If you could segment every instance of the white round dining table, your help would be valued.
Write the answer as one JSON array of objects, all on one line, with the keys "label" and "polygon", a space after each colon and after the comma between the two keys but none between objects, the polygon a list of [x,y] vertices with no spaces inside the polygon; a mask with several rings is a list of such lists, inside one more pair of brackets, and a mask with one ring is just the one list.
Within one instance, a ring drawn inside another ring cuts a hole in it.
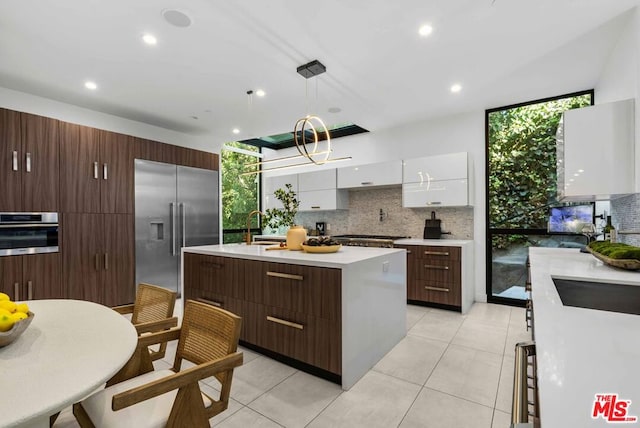
[{"label": "white round dining table", "polygon": [[4,427],[48,427],[50,416],[79,401],[100,387],[124,366],[135,350],[138,335],[130,321],[106,306],[84,301],[60,299],[56,300],[36,300],[27,302],[34,317],[28,328],[12,343],[0,349],[0,425]]}]

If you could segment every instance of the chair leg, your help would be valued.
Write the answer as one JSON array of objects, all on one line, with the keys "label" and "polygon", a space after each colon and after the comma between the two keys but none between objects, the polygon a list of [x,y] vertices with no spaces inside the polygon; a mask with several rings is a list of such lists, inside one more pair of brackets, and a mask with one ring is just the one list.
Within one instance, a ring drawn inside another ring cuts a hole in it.
[{"label": "chair leg", "polygon": [[53,427],[54,424],[58,417],[60,413],[61,412],[58,412],[50,416],[50,419],[49,424],[50,428]]},{"label": "chair leg", "polygon": [[204,404],[199,386],[196,382],[179,389],[174,402],[166,427],[169,428],[182,428],[205,427],[209,427],[209,421],[205,411]]},{"label": "chair leg", "polygon": [[122,369],[111,378],[105,385],[108,387],[140,375],[153,371],[154,369],[147,347],[142,347],[138,346],[129,360]]},{"label": "chair leg", "polygon": [[75,403],[73,406],[73,413],[81,428],[95,428],[95,426],[88,415],[85,410],[80,403]]}]

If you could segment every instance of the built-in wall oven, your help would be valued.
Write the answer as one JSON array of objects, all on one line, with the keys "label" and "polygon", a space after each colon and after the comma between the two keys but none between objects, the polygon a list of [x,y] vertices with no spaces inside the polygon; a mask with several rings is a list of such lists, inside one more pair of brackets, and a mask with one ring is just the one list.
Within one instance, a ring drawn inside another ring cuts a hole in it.
[{"label": "built-in wall oven", "polygon": [[14,213],[0,213],[0,256],[5,256],[59,252],[58,241],[58,213]]}]

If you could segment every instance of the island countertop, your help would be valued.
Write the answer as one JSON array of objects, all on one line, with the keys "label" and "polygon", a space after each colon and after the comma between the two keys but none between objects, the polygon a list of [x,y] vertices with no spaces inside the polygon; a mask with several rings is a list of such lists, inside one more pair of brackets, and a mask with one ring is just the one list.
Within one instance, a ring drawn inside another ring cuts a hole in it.
[{"label": "island countertop", "polygon": [[305,265],[322,267],[339,268],[370,259],[402,252],[406,250],[397,248],[379,248],[342,246],[337,253],[307,253],[303,251],[277,250],[267,250],[268,246],[260,245],[230,244],[187,247],[183,248],[183,252],[237,258],[274,262]]},{"label": "island countertop", "polygon": [[621,313],[567,306],[563,305],[553,281],[557,278],[624,284],[631,286],[640,286],[640,273],[608,267],[591,255],[582,253],[575,249],[530,248],[532,290],[536,351],[538,362],[538,381],[540,404],[541,424],[542,428],[609,426],[603,418],[593,419],[592,414],[596,394],[618,394],[618,400],[631,400],[627,415],[640,417],[640,372],[637,367],[640,356],[640,342],[637,338],[640,330],[640,316]]}]

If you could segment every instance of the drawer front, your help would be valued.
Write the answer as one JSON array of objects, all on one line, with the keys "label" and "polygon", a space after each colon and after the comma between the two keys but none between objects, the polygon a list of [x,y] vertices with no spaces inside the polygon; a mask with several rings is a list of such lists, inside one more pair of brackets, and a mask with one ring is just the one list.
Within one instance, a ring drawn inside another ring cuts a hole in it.
[{"label": "drawer front", "polygon": [[188,290],[192,288],[223,296],[231,296],[239,298],[243,297],[244,293],[242,276],[244,271],[240,266],[236,259],[222,257],[185,253],[184,260],[184,284],[185,294],[189,295]]},{"label": "drawer front", "polygon": [[340,318],[341,298],[341,273],[340,269],[323,268],[275,263],[262,263],[262,297],[256,302],[271,306],[319,317],[336,320]]},{"label": "drawer front", "polygon": [[446,260],[449,261],[461,261],[461,247],[437,246],[418,246],[416,252],[416,256],[423,260],[438,261]]},{"label": "drawer front", "polygon": [[413,271],[416,279],[431,281],[435,283],[444,284],[460,284],[461,278],[460,263],[455,261],[439,260],[428,260],[420,259],[413,265]]},{"label": "drawer front", "polygon": [[414,282],[415,294],[419,297],[415,300],[457,306],[461,306],[461,288],[459,284],[449,285],[435,283],[431,281],[421,280],[417,280]]}]

